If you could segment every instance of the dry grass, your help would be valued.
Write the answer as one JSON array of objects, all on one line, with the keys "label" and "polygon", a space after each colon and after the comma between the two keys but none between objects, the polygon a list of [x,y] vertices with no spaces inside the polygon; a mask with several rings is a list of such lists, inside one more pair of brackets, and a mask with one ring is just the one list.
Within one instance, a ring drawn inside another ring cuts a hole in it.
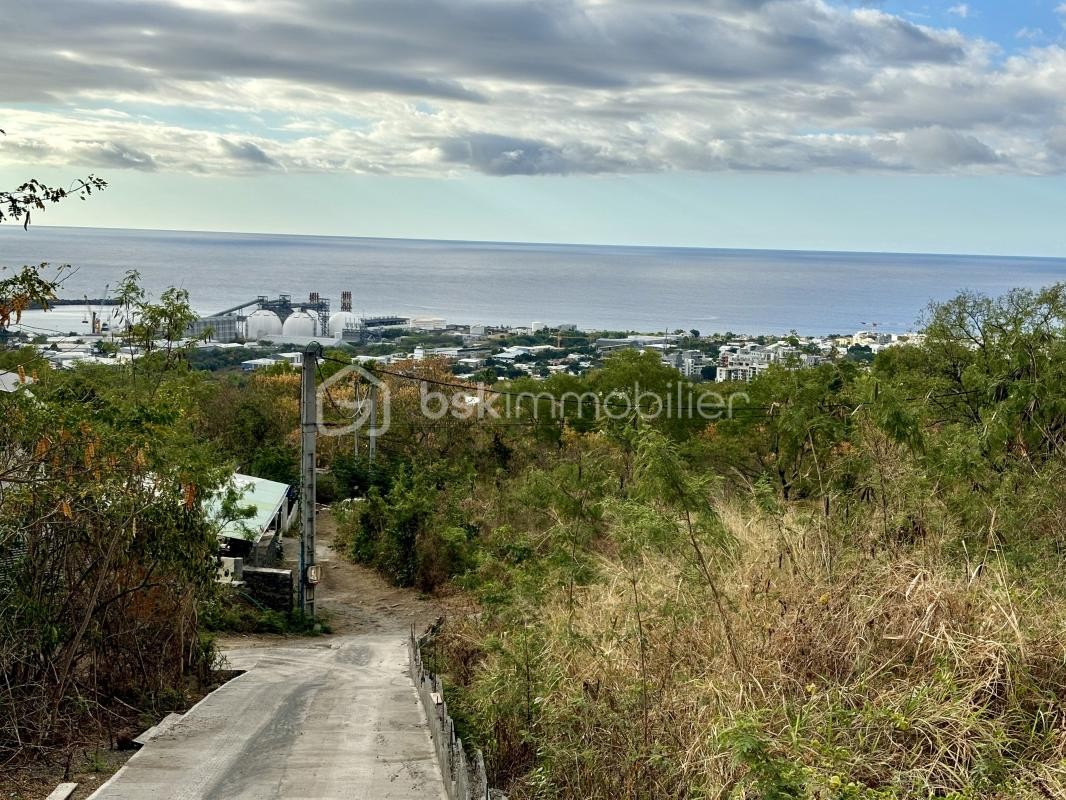
[{"label": "dry grass", "polygon": [[566,592],[550,592],[529,615],[529,627],[500,626],[485,647],[486,623],[467,621],[453,625],[445,646],[465,669],[456,679],[469,684],[470,720],[485,741],[496,741],[491,763],[514,797],[671,797],[1066,798],[1066,607],[1062,598],[1020,588],[1002,563],[970,571],[950,565],[934,544],[877,553],[837,540],[814,521],[789,515],[781,525],[732,505],[721,510],[722,520],[742,543],[735,562],[718,567],[741,660],[739,671],[729,654],[709,593],[681,552],[649,555],[629,570],[612,558],[600,559],[598,580],[578,591],[574,610]]}]

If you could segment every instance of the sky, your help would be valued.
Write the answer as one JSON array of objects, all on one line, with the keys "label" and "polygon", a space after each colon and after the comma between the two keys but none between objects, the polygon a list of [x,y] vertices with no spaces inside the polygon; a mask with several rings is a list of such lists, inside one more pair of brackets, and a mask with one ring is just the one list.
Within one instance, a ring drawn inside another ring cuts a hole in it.
[{"label": "sky", "polygon": [[1066,256],[1066,1],[1030,0],[836,2],[822,0],[39,0],[33,3],[0,0],[5,43],[0,59],[0,187],[34,176],[63,185],[91,171],[111,182],[105,194],[47,211],[38,224],[486,240]]}]

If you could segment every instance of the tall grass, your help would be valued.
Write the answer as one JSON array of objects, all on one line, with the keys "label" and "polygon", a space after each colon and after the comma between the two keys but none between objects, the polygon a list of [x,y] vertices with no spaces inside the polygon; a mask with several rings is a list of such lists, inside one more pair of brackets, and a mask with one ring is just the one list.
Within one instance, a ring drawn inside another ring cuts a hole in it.
[{"label": "tall grass", "polygon": [[779,518],[733,502],[718,509],[723,523],[740,544],[732,561],[717,566],[725,619],[688,553],[647,550],[625,564],[606,539],[599,548],[592,581],[533,592],[518,621],[488,614],[453,622],[438,645],[459,691],[464,724],[489,754],[489,768],[514,798],[1066,798],[1066,604],[1059,590],[1025,582],[993,551],[980,564],[947,556],[932,536],[917,546],[873,547],[831,529],[818,517],[791,512]]}]

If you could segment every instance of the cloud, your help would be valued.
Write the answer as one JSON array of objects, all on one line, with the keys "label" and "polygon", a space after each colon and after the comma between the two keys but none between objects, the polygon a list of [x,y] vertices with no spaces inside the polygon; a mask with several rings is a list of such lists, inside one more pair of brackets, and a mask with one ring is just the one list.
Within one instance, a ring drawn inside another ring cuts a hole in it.
[{"label": "cloud", "polygon": [[959,17],[965,19],[969,17],[971,12],[970,6],[965,3],[960,3],[949,8],[948,13]]},{"label": "cloud", "polygon": [[233,142],[225,138],[220,138],[219,143],[223,151],[231,158],[239,162],[245,162],[254,166],[274,168],[279,166],[277,161],[265,153],[261,147],[250,141]]},{"label": "cloud", "polygon": [[466,136],[450,138],[439,143],[440,155],[445,162],[466,165],[486,175],[504,176],[509,175],[563,175],[577,173],[621,172],[635,165],[614,157],[600,148],[577,144],[560,147],[545,142],[483,133],[475,133]]},{"label": "cloud", "polygon": [[74,158],[105,167],[128,168],[144,171],[154,171],[157,167],[155,160],[149,153],[124,143],[112,141],[97,141],[85,143],[75,150]]},{"label": "cloud", "polygon": [[[877,2],[843,4],[821,0],[513,0],[93,0],[54,0],[20,6],[0,58],[0,119],[10,135],[0,143],[0,162],[242,175],[270,170],[447,176],[474,172],[492,176],[627,173],[685,170],[1000,172],[1055,174],[1066,171],[1066,154],[1053,144],[1066,122],[1066,52],[1059,46],[1036,47],[1007,59],[986,41],[885,12]],[[970,9],[961,3],[951,12],[963,17]]]},{"label": "cloud", "polygon": [[975,137],[935,126],[908,132],[901,137],[900,145],[917,165],[948,166],[987,165],[1000,161],[1000,156],[986,144]]}]

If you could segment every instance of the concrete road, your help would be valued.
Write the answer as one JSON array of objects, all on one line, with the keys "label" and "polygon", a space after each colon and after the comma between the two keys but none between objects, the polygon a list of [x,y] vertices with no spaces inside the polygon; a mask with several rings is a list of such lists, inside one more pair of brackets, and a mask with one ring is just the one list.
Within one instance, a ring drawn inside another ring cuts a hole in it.
[{"label": "concrete road", "polygon": [[357,798],[369,800],[444,800],[443,782],[421,706],[407,672],[406,638],[402,632],[390,635],[376,633],[301,640],[290,646],[233,650],[225,653],[233,668],[248,670],[206,697],[172,727],[151,741],[90,798],[94,800],[330,800],[334,798]]}]

